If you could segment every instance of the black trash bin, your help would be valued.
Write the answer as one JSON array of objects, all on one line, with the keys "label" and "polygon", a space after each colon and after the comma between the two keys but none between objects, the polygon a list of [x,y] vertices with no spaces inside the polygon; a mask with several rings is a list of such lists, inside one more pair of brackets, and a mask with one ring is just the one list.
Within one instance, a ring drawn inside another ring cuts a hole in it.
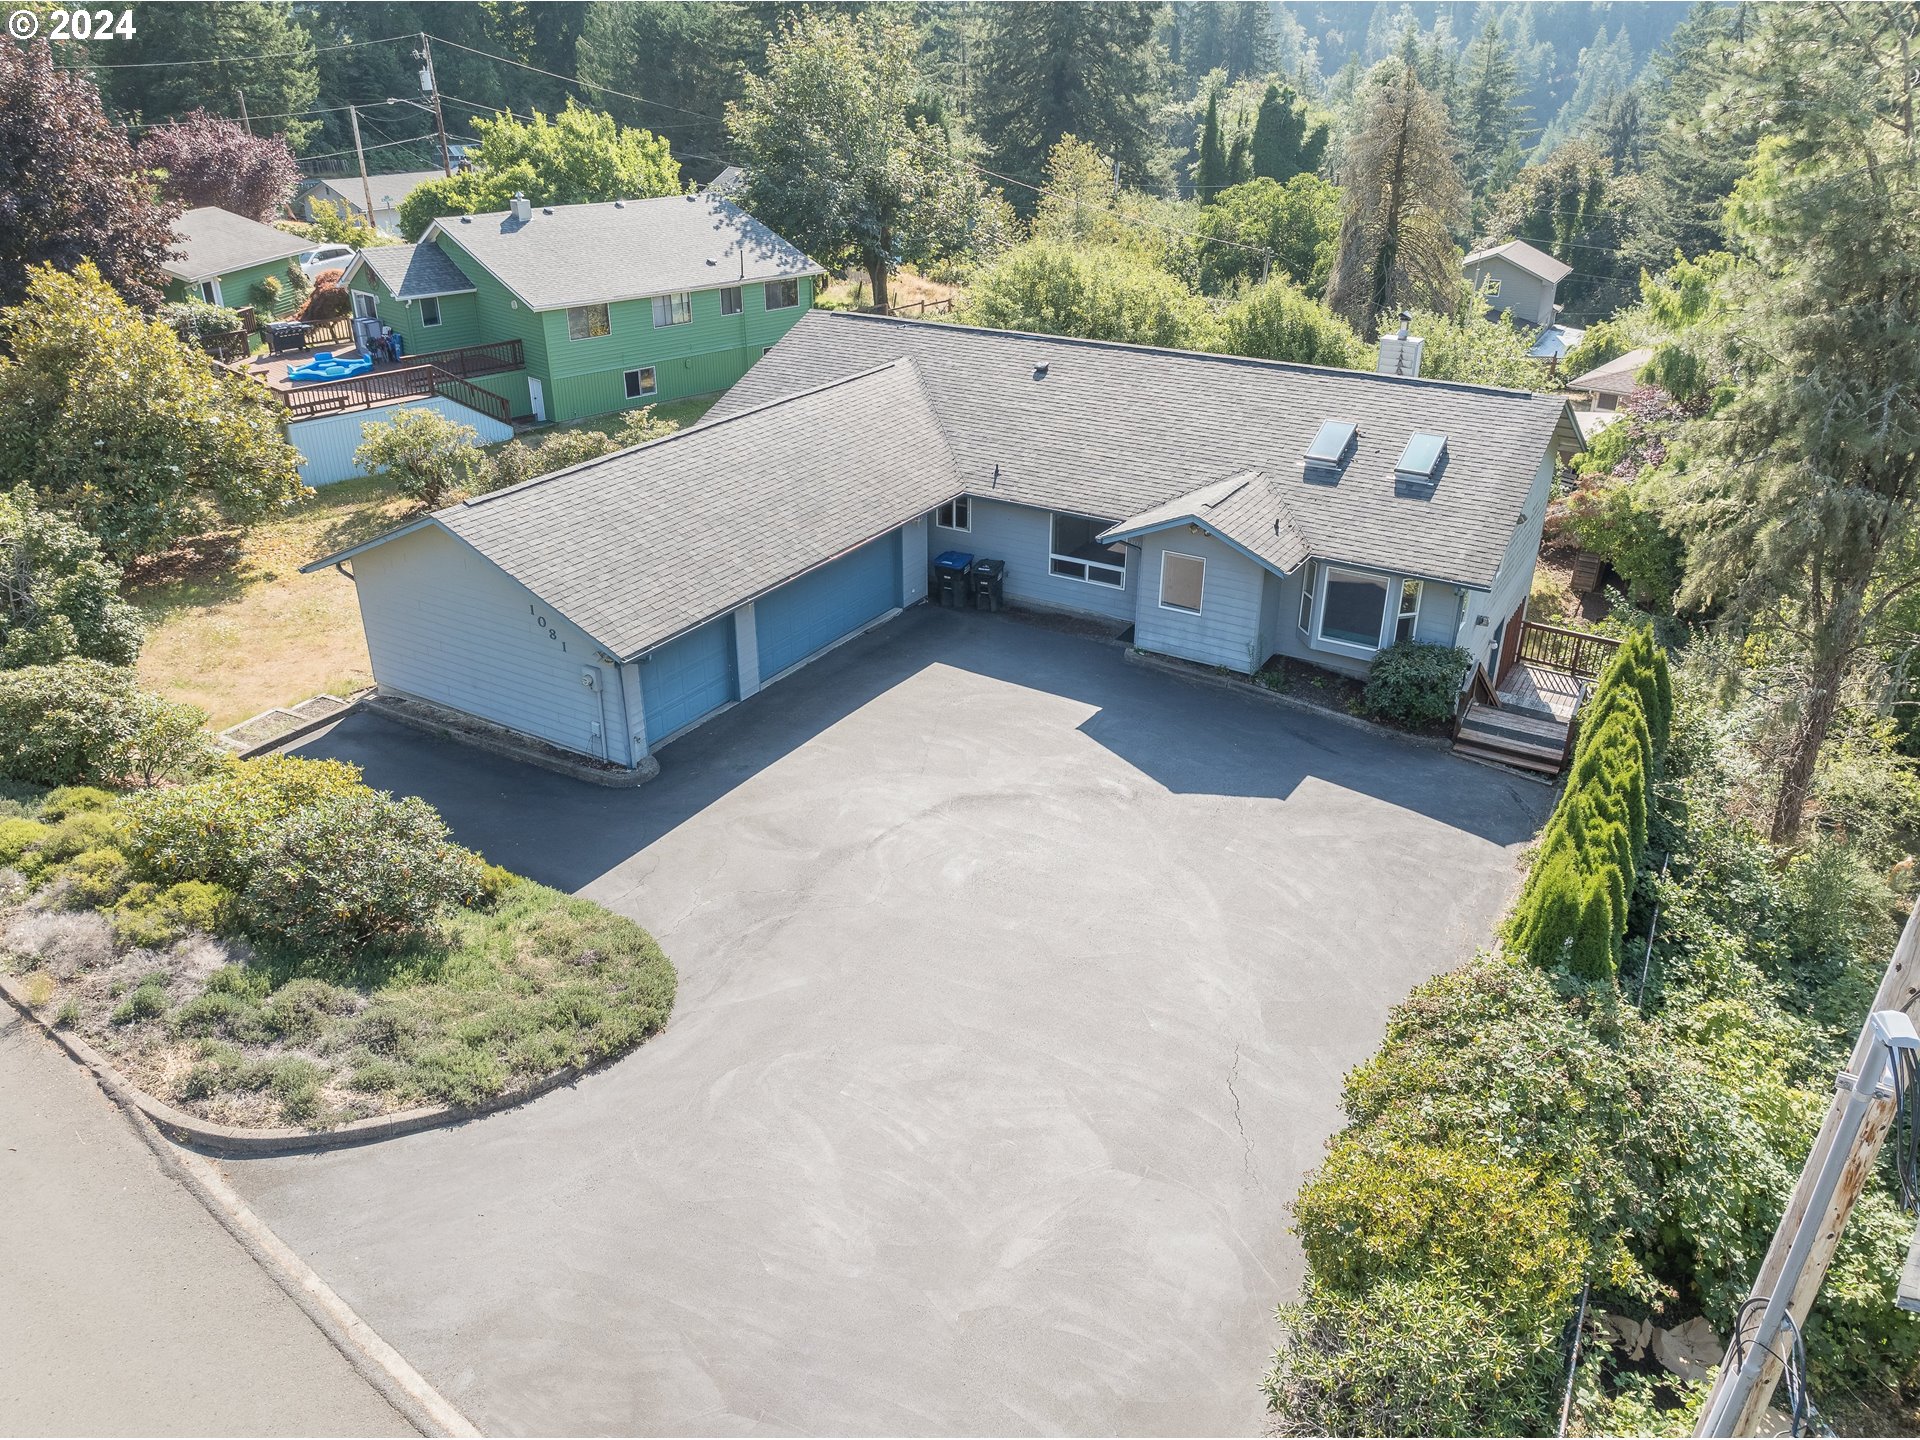
[{"label": "black trash bin", "polygon": [[1004,579],[1006,571],[1006,561],[982,557],[974,562],[969,573],[970,598],[976,608],[996,612],[1004,609]]},{"label": "black trash bin", "polygon": [[932,601],[943,606],[957,607],[965,603],[968,574],[973,562],[971,553],[948,551],[937,556],[933,563],[930,589]]}]

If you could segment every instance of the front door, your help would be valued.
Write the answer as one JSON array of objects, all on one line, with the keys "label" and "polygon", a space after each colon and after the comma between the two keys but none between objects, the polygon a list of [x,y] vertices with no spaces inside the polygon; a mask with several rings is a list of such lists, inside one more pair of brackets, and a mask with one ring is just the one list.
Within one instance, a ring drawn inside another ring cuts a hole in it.
[{"label": "front door", "polygon": [[536,422],[545,422],[546,418],[542,381],[538,377],[528,376],[528,386],[531,412]]}]

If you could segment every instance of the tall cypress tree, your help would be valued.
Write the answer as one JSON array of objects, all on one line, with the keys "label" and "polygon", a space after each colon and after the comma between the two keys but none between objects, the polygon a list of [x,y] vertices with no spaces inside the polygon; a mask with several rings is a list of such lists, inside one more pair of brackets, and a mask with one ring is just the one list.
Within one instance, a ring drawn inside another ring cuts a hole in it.
[{"label": "tall cypress tree", "polygon": [[1252,175],[1285,182],[1298,174],[1316,172],[1328,145],[1329,131],[1325,122],[1309,124],[1305,107],[1292,87],[1270,83],[1257,110],[1251,141],[1250,156]]},{"label": "tall cypress tree", "polygon": [[1198,199],[1203,203],[1209,203],[1229,182],[1226,152],[1222,140],[1218,109],[1218,95],[1216,91],[1210,94],[1199,144],[1194,183]]},{"label": "tall cypress tree", "polygon": [[[1054,4],[1017,0],[987,7],[985,44],[975,95],[976,126],[995,157],[995,167],[1030,185],[1043,180],[1047,154],[1061,137],[1071,133],[1116,159],[1128,184],[1157,189],[1167,182],[1169,167],[1153,124],[1156,109],[1168,98],[1167,67],[1156,34],[1161,6],[1128,0],[1103,3],[1075,0]],[[1018,192],[1023,207],[1031,209],[1032,192]]]}]

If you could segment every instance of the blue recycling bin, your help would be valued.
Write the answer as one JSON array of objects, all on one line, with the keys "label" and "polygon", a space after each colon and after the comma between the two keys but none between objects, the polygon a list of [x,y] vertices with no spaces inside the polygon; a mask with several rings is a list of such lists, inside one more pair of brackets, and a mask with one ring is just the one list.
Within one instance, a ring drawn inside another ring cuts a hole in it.
[{"label": "blue recycling bin", "polygon": [[936,557],[933,563],[930,590],[935,602],[943,606],[957,607],[965,603],[967,592],[967,577],[974,558],[970,552],[946,551]]}]

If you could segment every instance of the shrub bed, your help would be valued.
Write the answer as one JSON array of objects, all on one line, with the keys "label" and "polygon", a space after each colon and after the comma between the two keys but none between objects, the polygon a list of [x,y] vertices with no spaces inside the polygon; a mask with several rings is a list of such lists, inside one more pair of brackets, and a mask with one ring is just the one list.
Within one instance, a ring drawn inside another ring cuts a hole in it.
[{"label": "shrub bed", "polygon": [[220,1124],[324,1127],[424,1103],[471,1106],[566,1068],[591,1064],[635,1046],[664,1025],[674,999],[675,973],[650,936],[630,920],[489,865],[453,843],[430,806],[368,789],[350,764],[275,758],[232,764],[204,781],[127,797],[77,786],[36,795],[16,786],[0,822],[0,966],[23,980],[36,1010],[83,1036],[151,1096]]},{"label": "shrub bed", "polygon": [[1437,730],[1453,721],[1457,693],[1473,657],[1460,648],[1409,640],[1398,642],[1380,653],[1370,669],[1365,687],[1363,706],[1372,717],[1412,730]]}]

